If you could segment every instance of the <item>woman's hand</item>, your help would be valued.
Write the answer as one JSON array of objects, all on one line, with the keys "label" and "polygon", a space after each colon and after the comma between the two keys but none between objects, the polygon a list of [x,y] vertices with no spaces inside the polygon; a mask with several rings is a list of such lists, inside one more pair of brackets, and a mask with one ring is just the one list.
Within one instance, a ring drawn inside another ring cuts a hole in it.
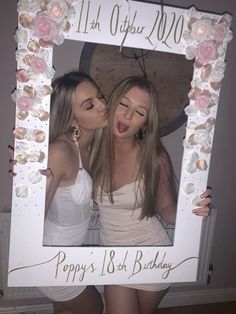
[{"label": "woman's hand", "polygon": [[8,152],[9,162],[8,175],[11,179],[12,178],[17,175],[16,174],[16,173],[13,172],[13,168],[14,166],[17,162],[18,161],[14,160],[14,148],[12,146],[8,145]]},{"label": "woman's hand", "polygon": [[197,203],[198,208],[193,209],[192,213],[193,212],[196,216],[197,215],[205,217],[208,217],[210,215],[211,209],[211,195],[210,197],[211,192],[211,188],[208,187],[205,192],[200,195],[202,196],[200,196],[202,200]]}]

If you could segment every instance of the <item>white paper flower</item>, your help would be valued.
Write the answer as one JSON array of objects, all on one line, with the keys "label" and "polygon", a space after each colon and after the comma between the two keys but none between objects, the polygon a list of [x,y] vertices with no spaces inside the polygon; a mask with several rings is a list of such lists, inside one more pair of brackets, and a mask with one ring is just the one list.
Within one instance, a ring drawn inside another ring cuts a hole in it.
[{"label": "white paper flower", "polygon": [[182,37],[186,44],[188,45],[192,44],[193,40],[190,30],[186,30],[183,32],[183,36]]},{"label": "white paper flower", "polygon": [[212,23],[210,19],[204,18],[203,19],[197,20],[193,23],[192,24],[191,34],[194,40],[198,41],[202,41],[207,40],[210,38],[212,30]]},{"label": "white paper flower", "polygon": [[187,60],[191,60],[195,58],[196,56],[196,50],[194,46],[187,46],[185,52],[185,56]]},{"label": "white paper flower", "polygon": [[187,182],[189,183],[184,184],[183,189],[186,194],[190,194],[194,192],[195,190],[195,188],[194,183],[193,183]]},{"label": "white paper flower", "polygon": [[197,15],[197,11],[195,7],[192,7],[188,9],[188,11],[187,9],[185,13],[188,18],[190,19],[196,16]]},{"label": "white paper flower", "polygon": [[225,70],[224,67],[214,67],[212,71],[209,78],[211,82],[219,82],[223,79]]},{"label": "white paper flower", "polygon": [[20,12],[35,13],[40,9],[40,0],[19,0],[17,5],[17,9],[19,13]]},{"label": "white paper flower", "polygon": [[28,179],[32,184],[36,184],[40,182],[42,180],[42,176],[40,172],[38,170],[34,171],[36,170],[33,170],[29,172],[28,175]]},{"label": "white paper flower", "polygon": [[200,129],[202,130],[196,130],[194,134],[191,137],[191,143],[194,145],[198,144],[204,147],[207,147],[211,145],[211,138],[209,134],[208,130]]},{"label": "white paper flower", "polygon": [[21,198],[27,198],[29,194],[29,190],[27,186],[26,185],[23,185],[19,186],[15,189],[16,197]]},{"label": "white paper flower", "polygon": [[47,12],[49,17],[58,24],[64,23],[65,19],[68,15],[68,6],[65,0],[50,0],[47,5]]},{"label": "white paper flower", "polygon": [[28,40],[28,34],[26,30],[22,29],[16,29],[14,36],[15,41],[18,43],[26,43]]}]

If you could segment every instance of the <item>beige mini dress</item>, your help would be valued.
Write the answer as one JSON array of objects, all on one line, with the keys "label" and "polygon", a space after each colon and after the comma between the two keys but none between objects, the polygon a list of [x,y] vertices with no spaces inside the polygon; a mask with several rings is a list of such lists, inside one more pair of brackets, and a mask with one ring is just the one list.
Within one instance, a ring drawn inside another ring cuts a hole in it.
[{"label": "beige mini dress", "polygon": [[[138,188],[138,180],[125,185],[113,192],[113,197],[114,203],[111,203],[107,193],[103,192],[99,188],[97,202],[100,212],[100,245],[105,246],[148,246],[171,245],[170,239],[165,229],[157,217],[146,217],[140,221],[142,198],[141,194],[143,181],[141,181],[141,189]],[[137,284],[121,285],[124,286],[142,290],[157,291],[168,288],[170,284],[162,283],[155,284]],[[101,192],[102,194],[102,200],[101,197]]]}]

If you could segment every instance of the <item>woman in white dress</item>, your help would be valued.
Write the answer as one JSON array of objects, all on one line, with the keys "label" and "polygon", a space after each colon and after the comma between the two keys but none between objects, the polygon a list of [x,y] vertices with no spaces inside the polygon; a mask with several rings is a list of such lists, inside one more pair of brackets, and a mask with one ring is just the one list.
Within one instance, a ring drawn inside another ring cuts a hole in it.
[{"label": "woman in white dress", "polygon": [[[66,246],[83,245],[87,231],[91,212],[92,196],[92,180],[89,173],[90,156],[95,147],[94,140],[100,129],[104,128],[107,124],[108,113],[107,108],[102,95],[98,87],[92,78],[87,75],[74,71],[57,78],[52,84],[53,90],[51,98],[48,169],[41,172],[47,175],[45,219],[43,244],[50,246]],[[103,309],[102,298],[94,286],[74,286],[53,287],[40,287],[40,290],[53,301],[54,310],[54,314],[101,314]],[[10,148],[10,153],[12,156],[13,152]]]},{"label": "woman in white dress", "polygon": [[[156,93],[151,83],[143,77],[132,77],[124,80],[115,88],[108,103],[110,114],[108,125],[103,132],[102,140],[96,157],[91,168],[94,185],[94,196],[97,200],[100,211],[100,237],[101,245],[110,246],[170,245],[171,243],[165,230],[157,218],[159,216],[168,223],[174,224],[176,216],[176,205],[172,191],[172,169],[170,160],[167,153],[162,146],[158,134],[158,118]],[[155,314],[158,305],[168,289],[169,284],[158,284],[126,285],[108,285],[104,287],[106,310],[108,314]],[[202,201],[193,212],[206,217],[209,213],[208,205],[210,201],[208,189],[202,196]]]}]

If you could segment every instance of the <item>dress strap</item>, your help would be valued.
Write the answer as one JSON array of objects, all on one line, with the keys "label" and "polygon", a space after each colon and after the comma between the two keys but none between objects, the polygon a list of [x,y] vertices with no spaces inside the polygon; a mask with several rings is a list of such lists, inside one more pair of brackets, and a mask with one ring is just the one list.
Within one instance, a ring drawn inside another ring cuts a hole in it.
[{"label": "dress strap", "polygon": [[77,147],[79,160],[79,166],[80,164],[79,170],[82,170],[83,168],[82,160],[79,147],[78,141],[75,140],[75,143]]}]

